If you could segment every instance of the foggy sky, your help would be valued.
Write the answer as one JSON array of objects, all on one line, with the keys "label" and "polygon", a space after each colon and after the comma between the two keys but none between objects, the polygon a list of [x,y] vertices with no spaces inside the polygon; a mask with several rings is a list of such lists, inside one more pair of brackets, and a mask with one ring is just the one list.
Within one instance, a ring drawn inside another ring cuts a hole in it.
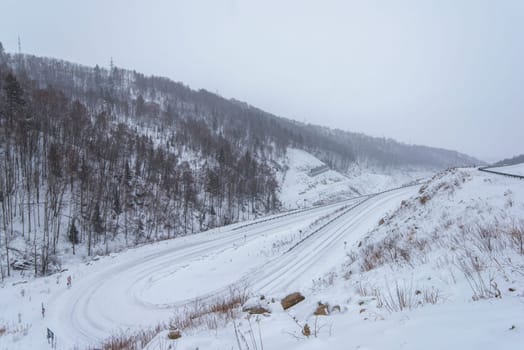
[{"label": "foggy sky", "polygon": [[84,64],[109,66],[111,56],[117,66],[151,74],[166,76],[195,88],[204,88],[228,98],[234,97],[278,115],[299,120],[377,136],[391,137],[400,141],[454,149],[489,161],[524,153],[524,1],[443,0],[323,1],[228,0],[146,1],[2,0],[0,4],[0,40],[8,52],[17,52],[17,36],[21,38],[22,52],[65,59]]}]

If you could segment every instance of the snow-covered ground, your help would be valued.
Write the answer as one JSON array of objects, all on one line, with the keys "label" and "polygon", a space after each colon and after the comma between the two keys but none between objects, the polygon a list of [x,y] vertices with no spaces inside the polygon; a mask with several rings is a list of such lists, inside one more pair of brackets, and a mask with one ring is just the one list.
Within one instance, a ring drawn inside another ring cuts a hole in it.
[{"label": "snow-covered ground", "polygon": [[285,208],[307,207],[324,200],[335,200],[347,196],[354,196],[359,195],[358,190],[352,186],[347,177],[331,169],[315,176],[310,176],[310,171],[325,164],[308,152],[298,149],[288,148],[287,153],[282,165],[284,169],[283,176],[281,180],[281,189],[279,198]]},{"label": "snow-covered ground", "polygon": [[[265,298],[257,303],[272,311],[268,316],[245,316],[235,323],[218,330],[189,332],[179,340],[169,341],[163,332],[151,344],[148,350],[160,350],[176,343],[176,349],[252,349],[256,348],[321,349],[520,349],[524,341],[524,220],[524,183],[520,180],[480,172],[474,169],[457,169],[437,175],[426,185],[380,207],[390,211],[373,216],[377,208],[364,209],[366,203],[361,204],[358,211],[366,219],[358,225],[358,214],[352,222],[348,217],[331,225],[326,236],[334,237],[337,231],[345,227],[343,255],[334,247],[320,259],[313,258],[310,264],[289,258],[287,269],[272,271],[275,284],[254,284]],[[300,291],[306,296],[305,300],[287,311],[282,310],[278,301],[285,292]],[[320,303],[328,306],[330,316],[316,316],[312,314]],[[293,253],[308,262],[309,253],[306,244]],[[307,323],[312,334],[306,338],[302,332]]]},{"label": "snow-covered ground", "polygon": [[[58,350],[94,346],[114,332],[133,333],[179,316],[199,298],[201,303],[213,303],[216,297],[226,295],[232,286],[248,288],[251,297],[245,305],[259,305],[272,312],[261,315],[248,315],[238,310],[239,319],[212,326],[202,324],[183,330],[181,339],[169,340],[166,331],[160,332],[146,348],[150,350],[185,349],[441,349],[519,349],[524,341],[524,181],[470,169],[455,169],[437,175],[428,183],[306,210],[300,210],[133,249],[83,264],[71,263],[64,272],[44,278],[26,280],[19,275],[6,280],[0,290],[0,326],[6,329],[0,338],[0,349],[46,349],[45,331],[48,327],[56,333]],[[301,292],[306,299],[284,312],[279,300],[291,292]],[[319,303],[324,304],[329,316],[314,316]],[[74,279],[70,290],[65,285],[68,274]],[[40,314],[41,302],[47,308],[45,319]],[[308,338],[303,334],[306,323],[311,333]]]},{"label": "snow-covered ground", "polygon": [[361,193],[372,193],[402,186],[409,183],[430,178],[435,172],[435,171],[424,169],[381,169],[360,165],[356,165],[347,170],[347,176],[351,184],[355,188]]},{"label": "snow-covered ground", "polygon": [[517,164],[509,166],[499,167],[489,168],[489,170],[505,173],[510,174],[524,176],[524,163],[519,163],[521,164]]},{"label": "snow-covered ground", "polygon": [[[173,341],[167,339],[167,332],[161,332],[145,350],[166,350],[171,349],[184,350],[205,349],[263,349],[318,350],[322,349],[345,350],[351,349],[376,350],[428,350],[459,349],[463,350],[494,349],[512,350],[521,349],[524,338],[522,329],[524,306],[512,300],[483,300],[473,303],[450,303],[439,305],[432,305],[406,312],[389,313],[378,313],[370,316],[360,312],[356,307],[326,316],[311,317],[313,304],[298,304],[292,312],[278,311],[268,316],[245,318],[236,323],[241,345],[238,346],[236,333],[233,326],[214,331],[202,332]],[[310,317],[312,333],[316,329],[318,333],[307,338],[301,333],[304,321],[295,322],[294,318],[303,320],[306,315]]]},{"label": "snow-covered ground", "polygon": [[380,171],[371,167],[353,166],[344,174],[331,169],[311,177],[310,170],[326,165],[316,157],[305,151],[288,147],[286,156],[281,162],[284,170],[281,179],[281,189],[279,197],[285,208],[305,207],[320,203],[343,199],[361,194],[368,194],[398,187],[415,180],[432,176],[432,171],[422,171],[392,169]]},{"label": "snow-covered ground", "polygon": [[[5,334],[0,337],[0,349],[39,349],[45,346],[45,330],[47,326],[56,333],[60,349],[68,349],[77,344],[82,345],[93,343],[110,335],[114,331],[132,329],[170,319],[173,308],[191,299],[218,291],[239,280],[253,268],[270,259],[291,244],[301,238],[301,229],[304,235],[318,219],[318,225],[324,216],[332,214],[348,205],[355,204],[353,200],[347,202],[299,212],[293,212],[248,224],[238,224],[213,230],[200,234],[158,243],[97,259],[86,264],[75,263],[65,267],[65,272],[44,278],[34,279],[15,276],[5,281],[0,290],[0,300],[9,301],[0,303],[0,325],[6,329]],[[66,278],[72,275],[73,285],[71,289],[66,289]],[[41,315],[42,302],[47,310],[44,319]]]},{"label": "snow-covered ground", "polygon": [[[191,236],[133,249],[123,253],[101,258],[86,265],[74,263],[63,273],[22,283],[23,278],[11,278],[0,291],[0,299],[11,301],[1,305],[1,323],[7,326],[7,334],[0,338],[0,347],[12,349],[41,348],[45,346],[44,331],[49,327],[57,336],[59,350],[96,343],[117,331],[132,331],[168,320],[176,309],[197,297],[204,298],[227,290],[231,284],[241,282],[248,285],[250,289],[282,294],[294,288],[306,288],[315,276],[321,276],[332,267],[333,262],[344,260],[347,237],[362,235],[387,209],[395,206],[398,201],[413,192],[415,188],[407,188],[373,197],[367,197],[318,208],[281,215],[272,220],[263,219],[251,224],[238,224]],[[73,287],[67,290],[65,279],[70,274],[73,279]],[[47,309],[45,319],[40,314],[41,302]],[[315,231],[331,219],[336,219],[321,230]]]}]

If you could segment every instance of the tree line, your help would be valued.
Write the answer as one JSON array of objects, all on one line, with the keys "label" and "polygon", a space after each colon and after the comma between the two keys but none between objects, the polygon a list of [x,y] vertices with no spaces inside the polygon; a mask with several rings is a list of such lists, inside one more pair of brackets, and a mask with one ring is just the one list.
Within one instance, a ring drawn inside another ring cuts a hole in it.
[{"label": "tree line", "polygon": [[[106,79],[96,91],[67,90],[33,79],[24,66],[10,62],[10,57],[0,50],[0,159],[1,251],[2,261],[0,265],[2,278],[21,266],[13,263],[21,260],[28,262],[35,275],[45,274],[60,267],[58,257],[65,248],[74,255],[80,249],[88,256],[107,253],[117,244],[127,246],[199,231],[277,210],[279,206],[277,195],[278,185],[274,171],[265,160],[264,150],[254,144],[240,147],[242,134],[235,137],[215,130],[202,119],[193,119],[177,115],[166,107],[143,101],[144,97],[129,98],[126,106]],[[158,114],[155,124],[142,125],[153,111]],[[53,74],[41,68],[39,74]]]},{"label": "tree line", "polygon": [[354,163],[369,163],[383,167],[416,166],[442,167],[467,163],[472,160],[456,152],[420,146],[409,146],[390,140],[305,124],[276,116],[239,101],[226,99],[205,90],[193,90],[181,83],[120,68],[110,61],[109,68],[84,66],[51,58],[6,53],[0,44],[0,203],[2,211],[0,226],[0,270],[2,276],[10,274],[12,266],[33,268],[35,274],[45,274],[59,266],[58,257],[62,248],[76,255],[79,250],[87,256],[107,253],[114,249],[203,230],[279,210],[278,177],[282,175],[281,163],[289,147],[301,148],[315,155],[331,167],[346,172]]}]

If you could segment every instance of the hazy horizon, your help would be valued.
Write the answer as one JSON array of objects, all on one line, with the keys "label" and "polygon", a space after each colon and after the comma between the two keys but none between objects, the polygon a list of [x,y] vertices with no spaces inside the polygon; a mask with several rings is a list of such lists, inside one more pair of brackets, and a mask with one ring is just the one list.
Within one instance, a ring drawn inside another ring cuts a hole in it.
[{"label": "hazy horizon", "polygon": [[524,43],[520,38],[524,28],[524,3],[512,0],[493,4],[487,1],[426,1],[368,2],[364,3],[331,1],[317,3],[306,1],[275,2],[207,1],[182,2],[94,1],[82,8],[64,0],[50,2],[8,1],[0,4],[0,12],[8,14],[0,24],[1,40],[7,52],[16,52],[19,35],[24,53],[53,57],[93,66],[97,64],[107,67],[111,58],[117,66],[150,74],[168,77],[197,89],[203,88],[225,97],[241,100],[279,116],[379,137],[393,138],[402,142],[451,149],[488,161],[511,157],[524,152],[522,133],[524,129],[522,86],[524,79]]}]

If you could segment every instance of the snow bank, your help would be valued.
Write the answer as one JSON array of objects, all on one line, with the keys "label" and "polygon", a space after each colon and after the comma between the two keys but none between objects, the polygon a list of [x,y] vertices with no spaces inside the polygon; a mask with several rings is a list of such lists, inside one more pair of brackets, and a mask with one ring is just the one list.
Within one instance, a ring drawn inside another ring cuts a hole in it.
[{"label": "snow bank", "polygon": [[514,165],[501,167],[489,168],[489,170],[515,175],[517,175],[524,176],[524,163]]},{"label": "snow bank", "polygon": [[[305,278],[300,285],[307,299],[287,311],[276,309],[269,315],[262,316],[246,315],[234,323],[213,332],[203,330],[189,337],[165,343],[163,348],[173,344],[178,349],[208,348],[213,349],[247,348],[302,349],[519,349],[524,341],[524,254],[520,246],[524,217],[524,181],[479,172],[473,169],[455,169],[436,176],[408,199],[402,200],[374,223],[374,228],[364,233],[358,232],[348,240],[348,251],[344,258],[335,253],[324,259],[329,262],[320,269],[315,268],[308,273],[312,280],[306,289]],[[314,316],[318,303],[329,305],[329,316]],[[303,334],[306,323],[311,333],[308,338]],[[330,273],[325,271],[330,263],[333,267]],[[264,296],[269,299],[280,293]],[[322,270],[324,274],[321,278],[316,277]],[[149,349],[160,350],[162,346]]]}]

